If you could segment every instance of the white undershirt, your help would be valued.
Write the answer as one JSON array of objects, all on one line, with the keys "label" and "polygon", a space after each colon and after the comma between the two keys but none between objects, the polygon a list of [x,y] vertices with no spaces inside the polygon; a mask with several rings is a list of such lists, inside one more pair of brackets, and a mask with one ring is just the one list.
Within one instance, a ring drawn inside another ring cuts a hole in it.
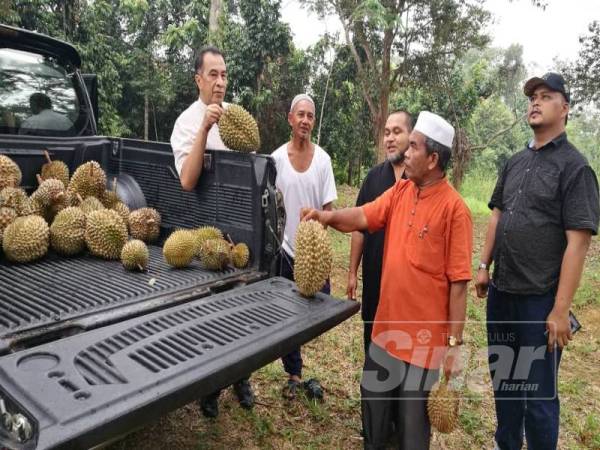
[{"label": "white undershirt", "polygon": [[283,248],[290,256],[294,257],[294,242],[297,228],[300,221],[300,211],[303,206],[321,210],[323,206],[337,199],[337,194],[330,156],[319,145],[314,145],[314,154],[309,168],[303,172],[296,171],[289,160],[288,153],[288,144],[286,143],[272,153],[277,169],[276,186],[282,192],[287,217],[284,234]]},{"label": "white undershirt", "polygon": [[[170,140],[175,160],[175,166],[179,175],[181,175],[182,166],[185,160],[191,151],[194,142],[204,118],[207,107],[200,99],[193,103],[184,111],[180,114],[175,123]],[[206,149],[215,150],[229,150],[225,145],[222,140],[219,133],[218,125],[214,124],[208,132],[206,144]],[[226,108],[228,104],[223,102],[221,107]]]}]

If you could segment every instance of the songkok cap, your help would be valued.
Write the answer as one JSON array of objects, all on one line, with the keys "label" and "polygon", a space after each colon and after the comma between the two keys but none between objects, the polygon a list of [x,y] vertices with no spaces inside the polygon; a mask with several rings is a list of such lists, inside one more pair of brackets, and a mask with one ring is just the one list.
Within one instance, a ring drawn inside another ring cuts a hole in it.
[{"label": "songkok cap", "polygon": [[419,115],[413,130],[418,131],[442,145],[451,148],[453,142],[455,131],[453,126],[441,117],[433,113],[426,111],[422,111]]},{"label": "songkok cap", "polygon": [[299,94],[294,97],[294,98],[291,103],[290,110],[289,112],[292,112],[294,108],[300,101],[305,100],[311,103],[316,110],[315,105],[313,100],[309,95],[305,94]]}]

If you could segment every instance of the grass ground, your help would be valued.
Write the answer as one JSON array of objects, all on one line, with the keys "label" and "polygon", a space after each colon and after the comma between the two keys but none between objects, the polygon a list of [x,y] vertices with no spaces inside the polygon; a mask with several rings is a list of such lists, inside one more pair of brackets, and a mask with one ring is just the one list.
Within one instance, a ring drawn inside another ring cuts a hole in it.
[{"label": "grass ground", "polygon": [[[325,388],[326,401],[317,404],[304,398],[289,402],[281,398],[281,388],[286,378],[281,363],[276,361],[253,374],[252,381],[257,397],[257,404],[252,411],[241,410],[230,388],[223,392],[220,402],[221,415],[215,420],[202,418],[194,402],[133,433],[111,446],[111,450],[168,448],[173,450],[186,449],[361,449],[359,385],[363,358],[362,341],[362,324],[358,315],[302,347],[306,376],[314,376],[320,379]],[[588,257],[584,276],[573,308],[583,327],[563,355],[560,374],[561,418],[560,449],[600,449],[600,289],[600,242],[595,238]],[[461,406],[460,429],[449,435],[433,434],[432,449],[492,449],[495,420],[492,395],[485,374],[487,370],[484,358],[480,355],[469,359],[466,369],[468,388]],[[475,233],[474,261],[477,261],[484,237],[487,218],[486,201],[494,183],[484,177],[471,177],[466,180],[462,192],[474,215]],[[474,356],[485,349],[484,310],[485,302],[477,300],[470,292],[468,310],[469,324],[466,329],[466,352]],[[332,283],[334,296],[343,297],[345,290],[350,236],[331,231],[335,257]],[[337,207],[353,205],[357,191],[352,188],[341,186]]]}]

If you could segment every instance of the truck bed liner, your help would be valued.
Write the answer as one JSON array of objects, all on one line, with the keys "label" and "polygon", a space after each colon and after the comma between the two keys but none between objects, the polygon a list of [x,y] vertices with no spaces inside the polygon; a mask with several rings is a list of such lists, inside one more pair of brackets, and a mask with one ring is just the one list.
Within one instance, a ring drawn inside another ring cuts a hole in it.
[{"label": "truck bed liner", "polygon": [[52,254],[40,261],[30,264],[13,264],[0,256],[0,354],[5,353],[22,340],[39,340],[49,333],[70,333],[87,329],[125,317],[210,293],[209,288],[254,280],[265,277],[251,270],[227,269],[221,272],[205,271],[197,260],[188,268],[175,270],[165,263],[160,246],[149,245],[150,259],[148,273],[127,272],[119,261],[106,261],[88,255],[69,258]]},{"label": "truck bed liner", "polygon": [[0,433],[0,443],[16,448],[83,448],[93,446],[162,415],[195,399],[228,385],[323,333],[357,312],[360,304],[319,294],[313,299],[306,299],[298,294],[293,283],[282,278],[272,278],[204,298],[26,350],[0,359],[0,395],[32,420],[37,442],[30,441],[21,446]]}]

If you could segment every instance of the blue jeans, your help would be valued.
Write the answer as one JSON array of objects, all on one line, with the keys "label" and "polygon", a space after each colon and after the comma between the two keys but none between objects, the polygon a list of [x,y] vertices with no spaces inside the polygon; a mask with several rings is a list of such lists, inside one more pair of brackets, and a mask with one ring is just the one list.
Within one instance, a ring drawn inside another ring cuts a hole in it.
[{"label": "blue jeans", "polygon": [[[284,369],[290,376],[295,375],[301,378],[302,376],[302,372],[303,362],[300,348],[298,348],[283,357],[282,358]],[[279,263],[279,275],[292,281],[294,281],[293,270],[294,261],[292,257],[286,253],[282,248]],[[325,285],[320,292],[330,295],[330,282],[328,279]]]},{"label": "blue jeans", "polygon": [[558,371],[561,353],[558,348],[551,352],[547,352],[547,339],[545,321],[554,306],[555,290],[542,295],[516,295],[499,291],[490,284],[487,306],[488,358],[494,391],[497,420],[496,441],[501,450],[515,450],[523,448],[523,426],[529,450],[553,450],[557,448],[560,409],[557,386]]}]

